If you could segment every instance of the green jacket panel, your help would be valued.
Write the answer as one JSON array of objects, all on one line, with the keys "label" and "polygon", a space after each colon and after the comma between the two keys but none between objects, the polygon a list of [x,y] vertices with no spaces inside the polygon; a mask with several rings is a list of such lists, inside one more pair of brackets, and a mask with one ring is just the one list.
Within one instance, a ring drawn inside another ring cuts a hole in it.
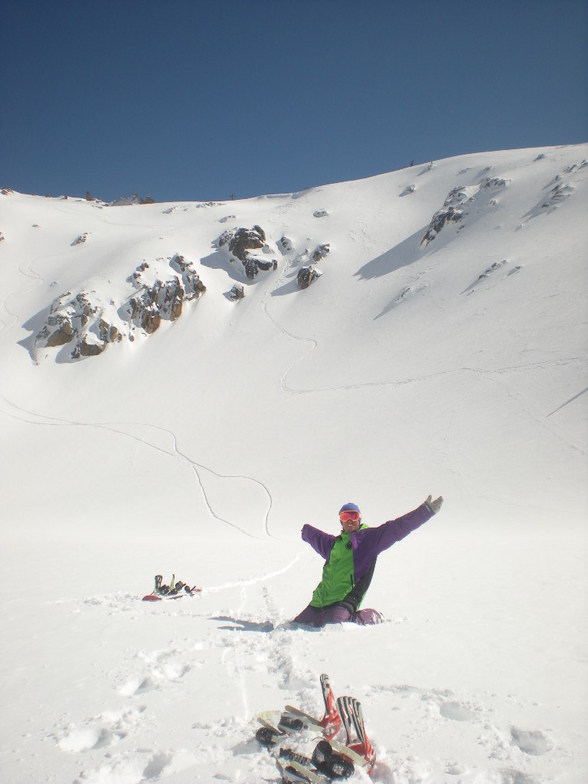
[{"label": "green jacket panel", "polygon": [[[350,534],[342,532],[335,540],[328,559],[323,568],[321,581],[314,591],[310,605],[316,607],[324,607],[344,599],[355,586],[353,549],[351,543]],[[367,528],[363,524],[360,528]]]}]

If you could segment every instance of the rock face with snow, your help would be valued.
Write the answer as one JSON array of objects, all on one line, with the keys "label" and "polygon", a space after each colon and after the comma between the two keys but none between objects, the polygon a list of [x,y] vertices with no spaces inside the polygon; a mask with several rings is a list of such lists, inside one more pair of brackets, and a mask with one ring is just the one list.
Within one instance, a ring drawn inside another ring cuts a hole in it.
[{"label": "rock face with snow", "polygon": [[151,335],[161,326],[162,321],[174,321],[180,317],[185,303],[199,298],[207,290],[191,263],[178,253],[169,260],[167,269],[171,268],[172,274],[164,280],[157,276],[162,264],[151,265],[147,262],[141,263],[127,280],[137,290],[118,306],[111,301],[106,304],[95,290],[83,290],[73,296],[71,291],[63,294],[52,303],[45,323],[34,338],[34,355],[37,361],[43,356],[43,349],[59,348],[71,344],[72,348],[70,358],[74,360],[100,355],[111,343],[119,343],[125,338],[134,341],[138,330],[145,335]]},{"label": "rock face with snow", "polygon": [[468,186],[459,185],[451,189],[446,198],[443,207],[434,214],[427,230],[421,241],[421,245],[427,245],[437,237],[444,227],[451,223],[455,224],[459,223],[477,206],[481,207],[485,205],[494,206],[495,202],[486,196],[491,192],[501,190],[507,186],[507,181],[499,177],[485,177],[478,185]]},{"label": "rock face with snow", "polygon": [[326,258],[330,252],[330,244],[321,244],[313,251],[311,256],[313,263],[317,263],[322,260]]},{"label": "rock face with snow", "polygon": [[272,252],[266,241],[266,235],[263,229],[258,225],[254,225],[251,229],[241,228],[226,231],[217,239],[217,246],[221,248],[226,245],[231,258],[241,261],[246,277],[250,280],[255,279],[260,271],[267,271],[277,268],[277,260],[264,258],[255,252],[260,250],[266,255]]},{"label": "rock face with snow", "polygon": [[321,276],[321,272],[316,269],[312,266],[304,266],[298,271],[297,278],[297,284],[300,289],[305,289],[309,287],[311,283]]},{"label": "rock face with snow", "polygon": [[158,279],[151,285],[143,282],[143,274],[150,266],[145,263],[139,266],[133,276],[133,283],[139,290],[137,294],[131,297],[128,302],[127,311],[131,321],[137,326],[141,327],[147,334],[151,334],[157,330],[163,320],[175,321],[182,313],[184,302],[199,298],[206,289],[196,272],[191,262],[186,262],[183,256],[177,255],[170,260],[170,266],[179,274],[173,275],[165,281]]},{"label": "rock face with snow", "polygon": [[155,200],[151,197],[141,197],[139,194],[135,193],[130,197],[120,197],[112,202],[110,206],[126,206],[135,205],[154,204]]}]

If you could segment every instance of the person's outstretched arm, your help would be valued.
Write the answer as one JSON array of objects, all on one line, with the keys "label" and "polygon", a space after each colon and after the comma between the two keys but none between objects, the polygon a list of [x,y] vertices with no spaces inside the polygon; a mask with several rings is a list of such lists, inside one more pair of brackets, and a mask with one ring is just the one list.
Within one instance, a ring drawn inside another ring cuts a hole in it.
[{"label": "person's outstretched arm", "polygon": [[430,494],[425,502],[414,510],[396,519],[388,521],[379,527],[367,529],[366,533],[372,541],[378,552],[385,550],[408,535],[426,522],[438,512],[443,502],[443,498],[439,497],[433,501]]},{"label": "person's outstretched arm", "polygon": [[316,552],[326,560],[328,559],[335,539],[335,536],[327,534],[308,524],[305,524],[302,529],[301,535],[303,540],[311,545]]}]

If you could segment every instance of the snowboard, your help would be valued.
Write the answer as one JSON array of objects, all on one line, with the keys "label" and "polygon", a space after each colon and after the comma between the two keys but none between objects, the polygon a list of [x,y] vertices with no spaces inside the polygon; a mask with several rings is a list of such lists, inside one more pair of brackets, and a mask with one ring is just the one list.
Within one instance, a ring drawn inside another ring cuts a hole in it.
[{"label": "snowboard", "polygon": [[182,581],[175,581],[175,573],[169,585],[162,584],[162,575],[156,575],[154,579],[154,588],[152,592],[142,597],[142,601],[146,601],[150,602],[176,600],[188,596],[194,596],[201,592],[202,589],[196,586],[191,587]]}]

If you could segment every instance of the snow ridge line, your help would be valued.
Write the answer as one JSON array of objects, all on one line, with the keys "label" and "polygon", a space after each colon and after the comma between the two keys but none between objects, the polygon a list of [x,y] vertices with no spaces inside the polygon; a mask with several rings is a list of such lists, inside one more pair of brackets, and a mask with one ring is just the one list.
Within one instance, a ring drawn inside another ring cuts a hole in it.
[{"label": "snow ridge line", "polygon": [[[266,485],[259,480],[249,476],[222,474],[189,458],[186,454],[179,450],[175,433],[161,426],[143,423],[102,423],[80,422],[54,417],[49,417],[21,408],[0,393],[0,398],[9,406],[27,416],[19,416],[8,411],[0,411],[7,416],[29,424],[40,426],[65,427],[85,427],[108,431],[131,439],[143,445],[169,457],[177,457],[182,461],[188,464],[193,471],[207,510],[213,518],[253,539],[260,538],[236,524],[216,514],[208,498],[200,473],[205,471],[218,478],[225,479],[239,479],[249,481],[259,486],[267,496],[268,506],[264,516],[264,535],[268,538],[274,538],[269,529],[269,517],[273,503],[273,499]],[[169,451],[146,440],[118,428],[126,426],[151,428],[167,434],[173,439],[173,451]],[[35,417],[42,421],[34,421],[25,417]]]}]

